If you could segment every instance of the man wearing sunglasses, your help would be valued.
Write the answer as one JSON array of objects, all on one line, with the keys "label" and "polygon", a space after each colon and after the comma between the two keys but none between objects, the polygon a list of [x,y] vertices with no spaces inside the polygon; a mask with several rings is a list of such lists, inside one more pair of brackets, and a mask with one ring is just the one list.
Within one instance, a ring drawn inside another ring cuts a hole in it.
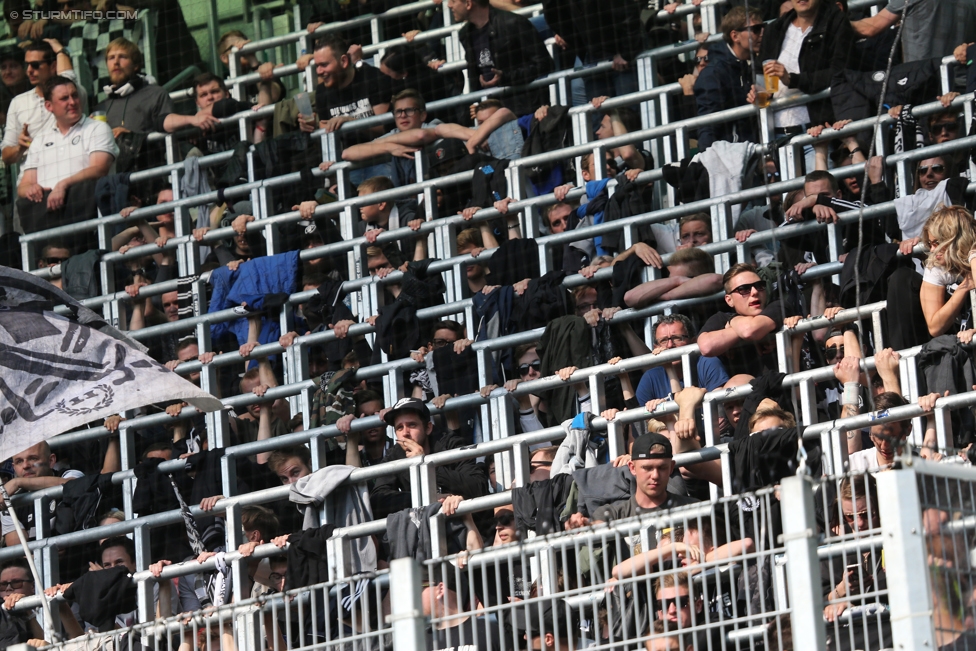
[{"label": "man wearing sunglasses", "polygon": [[655,594],[654,603],[657,620],[666,620],[666,627],[671,630],[688,628],[704,621],[703,610],[704,603],[701,596],[692,592],[688,573],[677,574],[667,573],[655,582]]},{"label": "man wearing sunglasses", "polygon": [[784,305],[778,300],[770,300],[765,283],[752,265],[740,263],[731,267],[723,276],[723,282],[726,293],[725,300],[734,313],[720,312],[710,317],[702,328],[697,341],[702,355],[710,357],[722,357],[725,368],[731,375],[744,374],[758,376],[767,370],[776,370],[776,347],[771,335],[782,327],[784,318],[792,315],[784,313]]},{"label": "man wearing sunglasses", "polygon": [[[721,28],[725,43],[712,45],[708,52],[708,65],[701,70],[694,87],[698,115],[703,116],[745,105],[747,96],[753,84],[754,72],[750,64],[750,58],[758,55],[763,36],[763,25],[762,16],[758,9],[753,8],[747,13],[743,6],[732,8],[722,21]],[[730,142],[745,141],[756,142],[755,118],[751,116],[735,121],[727,121],[700,127],[698,133],[698,151],[705,151],[714,141],[722,140]]]},{"label": "man wearing sunglasses", "polygon": [[[41,41],[33,42],[27,47],[24,55],[28,80],[33,88],[12,98],[8,111],[2,144],[2,160],[7,165],[22,164],[26,158],[27,152],[33,137],[53,127],[55,122],[54,116],[45,106],[43,94],[43,84],[50,78],[58,74],[76,82],[76,78],[68,51],[56,39],[48,39]],[[83,113],[87,113],[87,93],[79,86],[79,92]]]}]

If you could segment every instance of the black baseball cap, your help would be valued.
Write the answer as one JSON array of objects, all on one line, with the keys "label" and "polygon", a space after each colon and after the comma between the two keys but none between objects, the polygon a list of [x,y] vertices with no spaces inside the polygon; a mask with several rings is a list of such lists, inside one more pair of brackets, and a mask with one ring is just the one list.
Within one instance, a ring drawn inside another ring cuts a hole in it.
[{"label": "black baseball cap", "polygon": [[[670,441],[667,437],[657,433],[645,433],[633,443],[631,456],[632,460],[655,459],[669,459],[673,457],[672,446]],[[658,452],[652,453],[651,449],[656,446],[664,446],[664,452]]]},{"label": "black baseball cap", "polygon": [[419,413],[424,423],[430,422],[430,412],[427,406],[423,401],[416,398],[408,397],[399,400],[385,416],[385,421],[389,426],[394,426],[395,418],[401,413],[405,411],[413,411]]}]

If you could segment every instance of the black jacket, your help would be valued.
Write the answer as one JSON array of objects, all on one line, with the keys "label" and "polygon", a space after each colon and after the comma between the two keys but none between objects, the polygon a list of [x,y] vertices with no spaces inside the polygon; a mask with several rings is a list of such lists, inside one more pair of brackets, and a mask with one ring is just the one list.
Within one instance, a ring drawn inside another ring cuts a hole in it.
[{"label": "black jacket", "polygon": [[[508,86],[526,84],[553,71],[554,65],[537,31],[524,16],[493,8],[489,8],[489,42],[496,69],[502,72],[502,84]],[[505,102],[515,114],[520,116],[532,113],[540,106],[549,103],[547,88],[541,88],[534,91],[520,92],[505,98]],[[471,40],[472,25],[467,22],[459,32],[459,39],[465,51],[472,88],[476,90],[480,88],[479,62]]]},{"label": "black jacket", "polygon": [[[487,477],[483,468],[472,459],[456,463],[440,465],[436,470],[438,491],[444,494],[456,494],[468,499],[486,495],[488,491]],[[396,473],[392,473],[377,480],[370,494],[370,500],[375,518],[380,519],[390,514],[412,506],[409,471],[405,470]],[[454,434],[448,433],[432,438],[431,452],[440,452],[465,447],[465,440]],[[401,445],[395,445],[384,458],[383,463],[407,458]]]},{"label": "black jacket", "polygon": [[565,508],[573,478],[571,474],[560,474],[546,480],[534,481],[522,488],[514,488],[512,492],[512,503],[517,526],[523,540],[530,529],[540,536],[562,531],[562,522],[560,515]]},{"label": "black jacket", "polygon": [[[698,115],[703,116],[746,105],[746,99],[755,78],[750,62],[738,59],[724,41],[709,47],[709,64],[701,71],[694,87]],[[755,125],[756,117],[751,115],[745,118],[699,127],[698,134],[698,150],[703,151],[716,141],[738,142],[745,141],[758,142],[758,136]]]},{"label": "black jacket", "polygon": [[548,23],[550,15],[556,17],[551,28],[563,38],[576,55],[595,61],[610,59],[618,54],[630,63],[643,50],[641,16],[642,4],[635,0],[556,0],[543,2],[544,12]]},{"label": "black jacket", "polygon": [[305,530],[293,533],[289,537],[289,545],[287,553],[288,562],[286,576],[286,589],[291,590],[329,581],[329,572],[327,552],[327,541],[332,535],[336,525],[327,524],[318,528]]},{"label": "black jacket", "polygon": [[[790,75],[790,88],[798,89],[807,94],[811,94],[830,88],[833,76],[850,67],[850,60],[855,38],[853,30],[847,17],[833,2],[822,2],[812,28],[803,41],[799,55],[799,73]],[[796,10],[792,10],[766,26],[763,36],[759,61],[779,58],[785,37],[792,21],[796,19]],[[807,104],[811,124],[834,123],[833,114],[829,99]]]}]

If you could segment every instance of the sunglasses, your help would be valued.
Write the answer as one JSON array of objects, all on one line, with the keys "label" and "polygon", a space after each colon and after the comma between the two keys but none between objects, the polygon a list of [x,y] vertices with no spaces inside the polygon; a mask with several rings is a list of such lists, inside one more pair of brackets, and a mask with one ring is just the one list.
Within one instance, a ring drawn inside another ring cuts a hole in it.
[{"label": "sunglasses", "polygon": [[954,133],[958,132],[959,128],[958,123],[945,123],[941,124],[937,124],[932,126],[930,130],[931,134],[950,133]]},{"label": "sunglasses", "polygon": [[541,360],[537,360],[526,364],[521,364],[518,369],[521,376],[524,377],[529,373],[530,369],[535,371],[535,372],[539,373],[541,368]]},{"label": "sunglasses", "polygon": [[30,68],[34,70],[39,70],[42,66],[47,65],[51,65],[52,62],[46,61],[33,61],[25,63]]},{"label": "sunglasses", "polygon": [[514,517],[510,512],[505,514],[501,514],[495,517],[496,524],[504,527],[511,526],[514,522]]},{"label": "sunglasses", "polygon": [[929,166],[919,166],[918,171],[919,176],[923,176],[927,174],[929,170],[936,174],[940,174],[944,173],[945,169],[945,165],[933,165]]},{"label": "sunglasses", "polygon": [[844,357],[844,345],[835,345],[825,347],[825,354],[828,361],[832,360],[839,357]]},{"label": "sunglasses", "polygon": [[849,513],[845,512],[843,514],[845,519],[849,522],[853,522],[856,520],[867,520],[869,516],[869,511],[866,509],[861,511]]},{"label": "sunglasses", "polygon": [[777,172],[767,172],[766,175],[767,180],[771,180],[778,179],[780,178],[780,174],[777,170]]},{"label": "sunglasses", "polygon": [[754,35],[759,35],[763,33],[764,29],[764,24],[756,24],[758,25],[753,25],[746,28],[742,30],[735,30],[738,31],[750,31]]},{"label": "sunglasses", "polygon": [[689,596],[680,597],[680,604],[678,598],[660,598],[654,600],[659,604],[661,612],[668,612],[673,604],[678,610],[690,606],[690,600]]},{"label": "sunglasses", "polygon": [[708,55],[704,55],[706,56],[695,57],[696,64],[701,65],[702,63],[706,63],[708,60]]},{"label": "sunglasses", "polygon": [[758,293],[764,293],[766,290],[766,285],[765,281],[761,280],[753,283],[749,283],[737,286],[728,292],[730,294],[735,293],[743,297],[749,297],[751,294],[754,289]]},{"label": "sunglasses", "polygon": [[433,349],[437,349],[455,342],[437,338],[439,339],[433,339],[431,343]]},{"label": "sunglasses", "polygon": [[3,582],[0,582],[0,590],[17,590],[22,589],[24,585],[29,583],[33,584],[33,581],[29,579],[20,579]]}]

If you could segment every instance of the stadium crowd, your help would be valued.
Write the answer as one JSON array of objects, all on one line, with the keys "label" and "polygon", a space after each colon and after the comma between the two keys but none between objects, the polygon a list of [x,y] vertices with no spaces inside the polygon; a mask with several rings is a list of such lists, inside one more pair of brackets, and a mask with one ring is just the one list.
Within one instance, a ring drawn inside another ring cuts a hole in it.
[{"label": "stadium crowd", "polygon": [[[387,517],[387,532],[355,545],[353,568],[375,570],[420,550],[431,514],[453,515],[465,501],[510,490],[497,482],[492,456],[437,466],[435,503],[416,509],[410,474],[402,465],[356,490],[338,488],[353,470],[465,447],[492,438],[479,408],[447,402],[465,394],[510,400],[516,434],[562,426],[564,435],[531,448],[529,482],[513,489],[511,504],[449,520],[448,554],[520,543],[527,534],[571,530],[709,499],[710,487],[725,482],[719,460],[676,469],[673,456],[705,447],[702,406],[706,392],[752,385],[751,395],[724,402],[715,441],[730,444],[732,492],[756,491],[795,471],[798,414],[794,389],[784,385],[774,335],[812,316],[833,319],[843,309],[888,299],[881,345],[868,318],[792,336],[788,353],[793,371],[833,367],[833,379],[815,383],[817,422],[907,405],[897,351],[920,346],[921,408],[931,413],[939,396],[971,390],[946,365],[970,369],[976,236],[969,185],[970,149],[959,149],[919,161],[901,197],[882,157],[873,156],[871,131],[844,132],[850,122],[872,117],[881,98],[894,122],[881,131],[896,153],[965,137],[958,95],[975,90],[976,1],[923,0],[898,32],[904,1],[894,0],[876,14],[849,11],[845,0],[791,0],[722,5],[720,40],[700,33],[694,58],[658,66],[659,84],[679,82],[682,93],[664,97],[681,120],[831,89],[829,97],[774,112],[776,142],[829,129],[837,136],[805,147],[803,188],[736,206],[728,232],[741,246],[724,267],[705,246],[717,242],[712,214],[698,213],[635,229],[631,247],[617,230],[551,246],[551,267],[542,274],[537,238],[610,223],[657,209],[666,182],[683,204],[780,181],[779,156],[761,149],[756,115],[706,124],[691,134],[698,155],[664,167],[639,141],[579,157],[518,170],[530,195],[549,195],[537,234],[510,198],[504,169],[521,157],[562,149],[573,141],[569,107],[549,105],[547,87],[500,94],[462,108],[428,108],[428,104],[461,94],[463,75],[445,72],[440,42],[419,37],[440,24],[404,18],[407,44],[388,47],[378,67],[362,57],[362,32],[326,32],[296,61],[265,62],[236,50],[250,41],[239,30],[223,34],[217,47],[226,70],[202,73],[192,81],[196,112],[184,116],[144,69],[143,52],[125,37],[111,41],[104,54],[112,83],[101,92],[81,85],[62,44],[42,27],[21,29],[25,46],[0,55],[4,97],[3,163],[19,166],[14,227],[26,235],[120,213],[126,220],[111,237],[115,285],[130,295],[122,318],[130,333],[152,329],[144,340],[155,359],[198,385],[217,355],[239,352],[239,363],[217,365],[207,386],[218,398],[255,397],[226,415],[224,448],[258,442],[332,424],[340,434],[321,440],[314,464],[309,446],[292,444],[233,458],[239,494],[290,484],[290,498],[241,510],[241,555],[269,542],[289,551],[247,563],[245,596],[295,589],[327,579],[325,542],[336,525],[310,525],[304,506],[337,490],[344,525]],[[0,471],[9,495],[64,486],[50,513],[53,536],[197,505],[199,515],[152,530],[150,566],[137,569],[134,542],[123,536],[60,549],[58,595],[65,636],[135,624],[134,589],[92,604],[91,596],[142,568],[158,577],[169,565],[227,554],[221,453],[203,415],[183,416],[184,402],[147,407],[172,416],[166,425],[134,428],[135,486],[128,515],[120,486],[101,479],[122,470],[122,414],[89,425],[109,435],[66,445],[41,443],[8,459]],[[649,20],[638,2],[543,2],[542,21],[521,16],[508,0],[447,0],[464,52],[470,90],[523,86],[558,69],[612,60],[612,68],[574,86],[574,97],[591,105],[592,140],[619,137],[642,129],[637,106],[602,109],[604,102],[638,90],[636,55],[652,46],[680,41],[683,23]],[[822,532],[857,535],[875,516],[862,508],[875,474],[894,467],[913,430],[909,420],[847,432],[850,478],[835,496],[843,518],[822,517]],[[689,564],[744,556],[758,548],[743,515],[732,531],[674,530],[653,549],[613,560],[612,581],[634,576],[677,556]],[[572,379],[576,370],[693,345],[701,350],[686,376],[680,360],[606,378],[602,417],[611,422],[627,410],[646,410],[651,418],[625,427],[625,453],[611,459],[607,436],[595,427],[590,383]],[[99,242],[94,231],[36,242],[36,267],[58,269],[50,281],[79,300],[98,295]],[[180,278],[177,250],[165,244],[179,233],[192,233],[196,268],[207,273],[210,311],[241,307],[240,319],[210,325],[210,350],[178,322],[194,315],[187,287],[153,296],[144,288]],[[723,607],[683,575],[667,574],[656,584],[633,636],[687,629],[695,609]],[[423,226],[430,216],[463,216],[453,247],[464,260],[457,299],[472,299],[474,322],[417,316],[444,303],[448,289]],[[227,571],[218,568],[155,583],[156,616],[165,617],[227,603],[233,591]],[[301,170],[301,181],[274,190],[270,214],[299,213],[300,220],[280,221],[273,243],[254,223],[252,202],[226,199],[223,191],[247,182],[249,153],[267,178]],[[7,612],[40,589],[23,559],[0,564],[1,624],[17,642],[45,637],[33,615]],[[286,383],[283,354],[251,355],[262,344],[294,345],[329,330],[334,336],[307,344],[308,414],[265,394]],[[153,132],[176,134],[183,159],[231,152],[228,162],[207,168],[189,166],[180,188],[128,177],[167,162]],[[360,273],[383,280],[372,312],[352,297],[346,251],[305,254],[350,238],[361,239]],[[455,626],[430,632],[431,649],[448,648],[473,635],[481,651],[499,647],[486,619],[459,617]],[[446,578],[425,588],[426,614],[467,613],[462,590]],[[480,383],[474,343],[539,329],[537,340],[491,352],[490,385]],[[389,200],[390,190],[467,170],[473,180],[420,198]],[[402,372],[403,397],[386,401],[382,376],[364,379],[360,369],[394,360],[413,360]],[[142,218],[146,207],[211,191],[220,198],[182,225],[182,208]],[[824,587],[827,619],[834,619],[869,589],[846,580]],[[316,72],[316,91],[291,98],[277,71],[291,62]],[[532,626],[531,649],[577,637],[553,614]],[[320,209],[342,196],[371,196],[344,237],[339,214]],[[235,100],[224,81],[232,56],[260,77]],[[649,333],[617,314],[691,298],[655,320]],[[951,449],[967,452],[975,437],[972,414],[953,413]],[[894,200],[895,211],[886,217],[841,222],[845,212]],[[364,2],[312,16],[309,32],[368,7]],[[800,221],[837,225],[801,234],[749,241]],[[927,418],[917,454],[939,459],[934,418]],[[951,93],[940,93],[940,59],[951,54],[958,63]],[[528,595],[535,587],[520,584],[512,595],[475,589],[483,606]],[[899,35],[891,77],[911,79],[880,97],[888,56]],[[337,133],[338,160],[321,160],[318,132]],[[22,267],[17,233],[3,236],[5,265]],[[246,135],[229,116],[274,105],[274,114],[249,121]],[[11,515],[0,515],[4,548],[20,545]],[[16,509],[29,539],[36,537],[35,507]],[[676,634],[647,642],[648,651],[691,644]],[[334,186],[336,163],[354,162],[346,190]],[[918,120],[910,107],[937,100],[945,109]],[[387,113],[393,125],[355,129],[355,121]],[[839,279],[808,272],[833,261],[844,263]],[[519,385],[552,376],[563,383],[528,392]],[[204,242],[208,232],[229,225],[235,234],[222,242]],[[186,471],[157,473],[158,464],[182,457]],[[951,648],[976,634],[969,627],[939,648]],[[831,170],[864,163],[864,174],[834,174]],[[124,254],[149,243],[159,250],[138,256]],[[746,593],[738,597],[761,605],[768,595]],[[665,181],[655,185],[644,172],[660,169]],[[672,13],[679,5],[656,1],[650,7]],[[299,305],[282,297],[311,291]],[[652,413],[673,400],[677,413]],[[554,37],[558,62],[543,43]]]}]

